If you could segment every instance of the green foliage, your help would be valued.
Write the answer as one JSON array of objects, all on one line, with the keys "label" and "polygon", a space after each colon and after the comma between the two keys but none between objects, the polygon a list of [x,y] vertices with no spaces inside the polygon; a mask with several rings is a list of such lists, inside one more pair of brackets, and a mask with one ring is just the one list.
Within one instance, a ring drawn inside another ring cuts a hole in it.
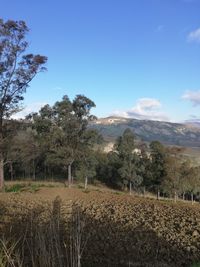
[{"label": "green foliage", "polygon": [[78,166],[77,166],[75,174],[78,180],[82,180],[83,181],[87,176],[90,179],[94,179],[96,175],[96,171],[97,161],[93,154],[92,155],[92,150],[90,155],[89,153],[83,160],[78,162]]},{"label": "green foliage", "polygon": [[[26,118],[29,122],[29,126],[23,134],[25,137],[19,142],[19,135],[17,142],[17,147],[16,149],[20,155],[17,159],[30,166],[34,178],[41,169],[45,170],[45,174],[54,172],[63,173],[68,169],[68,178],[71,184],[71,168],[76,166],[78,161],[80,166],[79,171],[86,174],[87,170],[92,170],[92,175],[95,175],[95,170],[91,168],[91,164],[90,155],[93,149],[93,146],[100,140],[99,136],[95,130],[89,129],[87,127],[89,122],[95,118],[90,112],[91,108],[95,107],[94,102],[82,95],[77,95],[72,102],[67,96],[64,96],[61,101],[57,101],[53,106],[46,105],[37,113],[31,114]],[[88,171],[88,176],[91,176],[91,171]],[[73,168],[73,173],[76,173]]]},{"label": "green foliage", "polygon": [[122,178],[123,184],[126,184],[126,180],[131,186],[131,184],[133,185],[135,189],[141,184],[143,179],[142,178],[139,174],[139,170],[140,166],[136,163],[139,161],[139,156],[134,152],[135,146],[135,141],[134,143],[135,138],[134,135],[130,129],[126,129],[121,137],[119,137],[117,141],[115,146],[116,152],[119,158],[120,164],[121,165],[119,169],[118,168],[118,172],[121,178]]},{"label": "green foliage", "polygon": [[0,18],[0,189],[2,189],[4,185],[4,166],[6,162],[10,161],[7,144],[10,139],[9,133],[8,133],[4,122],[21,109],[20,103],[22,102],[24,98],[23,96],[30,83],[37,74],[42,71],[47,69],[43,66],[47,61],[47,57],[39,55],[25,54],[26,50],[28,47],[28,43],[25,38],[28,32],[28,28],[24,21],[16,21],[12,20],[4,21]]},{"label": "green foliage", "polygon": [[119,157],[123,159],[129,159],[132,154],[135,147],[135,138],[133,132],[128,128],[124,131],[123,135],[118,138],[116,143],[115,145],[115,149],[118,153]]},{"label": "green foliage", "polygon": [[45,187],[49,188],[54,187],[58,187],[58,184],[47,183],[43,183],[27,182],[29,183],[24,182],[22,183],[6,184],[5,188],[5,192],[11,192],[15,193],[26,192],[35,193],[40,190],[41,187]]},{"label": "green foliage", "polygon": [[31,193],[35,193],[40,190],[39,189],[40,187],[42,187],[36,184],[32,184],[30,187],[30,191]]},{"label": "green foliage", "polygon": [[190,267],[200,267],[200,263],[195,263]]},{"label": "green foliage", "polygon": [[25,54],[28,44],[25,38],[28,31],[28,27],[24,21],[17,21],[9,20],[5,22],[0,18],[0,52],[1,56],[0,63],[0,104],[0,122],[2,118],[8,118],[14,113],[19,110],[19,102],[23,100],[23,95],[30,82],[35,76],[37,73],[45,70],[43,65],[47,62],[47,58],[43,56],[30,54]]},{"label": "green foliage", "polygon": [[151,184],[156,188],[160,188],[161,185],[165,176],[165,165],[166,152],[165,148],[161,143],[157,141],[153,141],[150,145],[151,155],[151,164],[152,180]]},{"label": "green foliage", "polygon": [[165,169],[166,171],[164,179],[162,182],[162,188],[165,192],[174,194],[179,192],[180,187],[181,183],[181,175],[180,171],[181,165],[179,160],[174,156],[169,156],[166,158],[165,165]]},{"label": "green foliage", "polygon": [[[7,148],[7,153],[10,159],[5,167],[6,173],[10,175],[12,170],[12,177],[25,174],[29,178],[34,179],[39,176],[43,178],[52,177],[65,178],[68,166],[73,160],[72,170],[72,174],[75,179],[79,181],[85,181],[85,189],[88,182],[100,181],[116,189],[126,189],[131,186],[135,191],[141,188],[154,192],[158,190],[170,196],[175,194],[180,195],[197,195],[200,190],[200,186],[199,167],[192,166],[190,162],[185,162],[180,156],[180,149],[175,147],[167,148],[157,141],[152,142],[149,147],[143,143],[135,143],[135,137],[131,130],[127,129],[116,141],[113,151],[106,153],[95,146],[101,138],[97,132],[87,127],[89,122],[85,117],[80,118],[83,113],[83,109],[78,106],[76,111],[79,113],[72,112],[73,104],[66,95],[61,102],[57,102],[51,108],[48,104],[42,108],[39,113],[30,115],[26,123],[22,122],[17,127],[17,134],[10,139]],[[15,192],[25,191],[34,192],[38,191],[42,184],[34,185],[29,184],[29,186],[22,187],[17,185],[12,188],[6,188],[6,191]],[[6,127],[11,130],[15,125]],[[86,104],[86,114],[88,114],[88,108]]]},{"label": "green foliage", "polygon": [[11,186],[5,186],[5,192],[12,192],[17,193],[22,191],[23,188],[24,190],[25,185],[23,184],[15,184]]}]

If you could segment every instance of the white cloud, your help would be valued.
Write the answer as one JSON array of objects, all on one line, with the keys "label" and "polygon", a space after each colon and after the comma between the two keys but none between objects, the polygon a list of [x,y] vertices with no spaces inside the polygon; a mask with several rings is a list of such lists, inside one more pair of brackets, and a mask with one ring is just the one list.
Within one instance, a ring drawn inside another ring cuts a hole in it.
[{"label": "white cloud", "polygon": [[194,106],[200,105],[200,90],[196,91],[186,91],[182,97],[182,99],[187,100],[193,103]]},{"label": "white cloud", "polygon": [[187,38],[189,42],[195,42],[200,43],[200,28],[197,28],[197,29],[189,33]]},{"label": "white cloud", "polygon": [[144,120],[150,120],[165,121],[169,121],[169,119],[164,112],[161,111],[161,104],[159,100],[151,98],[142,98],[137,101],[135,106],[133,108],[126,111],[114,111],[112,115],[124,117],[128,118],[132,118]]},{"label": "white cloud", "polygon": [[41,108],[42,107],[47,104],[45,103],[36,102],[34,103],[33,103],[27,106],[21,111],[17,113],[12,116],[13,119],[18,119],[25,118],[25,116],[33,112],[38,112]]}]

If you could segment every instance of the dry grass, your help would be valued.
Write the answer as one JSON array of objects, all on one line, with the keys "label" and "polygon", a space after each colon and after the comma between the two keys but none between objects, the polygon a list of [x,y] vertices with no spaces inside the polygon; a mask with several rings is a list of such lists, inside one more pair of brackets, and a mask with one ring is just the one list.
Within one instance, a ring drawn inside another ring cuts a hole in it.
[{"label": "dry grass", "polygon": [[80,209],[77,205],[73,205],[69,202],[61,206],[61,199],[58,197],[53,201],[52,206],[49,202],[29,204],[28,206],[11,203],[7,207],[1,202],[1,212],[4,216],[1,222],[0,249],[0,266],[3,267],[55,267],[80,267],[82,251],[82,247],[86,245],[83,236],[84,219],[82,220],[82,214]]}]

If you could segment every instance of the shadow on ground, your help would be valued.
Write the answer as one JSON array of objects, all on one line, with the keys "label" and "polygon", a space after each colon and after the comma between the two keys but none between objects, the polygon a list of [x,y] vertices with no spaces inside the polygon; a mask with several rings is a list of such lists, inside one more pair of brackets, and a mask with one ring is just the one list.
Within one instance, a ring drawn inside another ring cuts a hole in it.
[{"label": "shadow on ground", "polygon": [[80,261],[82,267],[124,267],[132,266],[165,267],[192,266],[192,263],[200,261],[200,255],[176,246],[157,236],[155,232],[141,224],[136,227],[132,227],[131,224],[127,226],[112,220],[102,214],[102,218],[96,219],[81,209],[80,206],[69,203],[62,203],[60,199],[56,198],[53,204],[47,203],[34,204],[31,206],[15,204],[5,206],[5,203],[0,203],[0,260],[5,262],[5,267],[69,267],[80,267]]}]

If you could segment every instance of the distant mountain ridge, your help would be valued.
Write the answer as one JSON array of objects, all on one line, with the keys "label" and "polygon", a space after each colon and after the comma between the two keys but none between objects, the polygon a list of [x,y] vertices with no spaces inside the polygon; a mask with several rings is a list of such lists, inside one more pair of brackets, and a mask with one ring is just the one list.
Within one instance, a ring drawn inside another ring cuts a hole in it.
[{"label": "distant mountain ridge", "polygon": [[139,120],[130,118],[116,117],[112,116],[110,117],[98,119],[97,121],[91,123],[90,127],[98,130],[100,134],[102,134],[106,141],[113,142],[117,137],[121,135],[126,128],[130,128],[135,134],[138,139],[149,142],[156,140],[168,145],[176,145],[190,147],[200,147],[200,127],[196,126],[191,123],[182,124],[180,123],[173,123],[161,121],[143,120]]}]

